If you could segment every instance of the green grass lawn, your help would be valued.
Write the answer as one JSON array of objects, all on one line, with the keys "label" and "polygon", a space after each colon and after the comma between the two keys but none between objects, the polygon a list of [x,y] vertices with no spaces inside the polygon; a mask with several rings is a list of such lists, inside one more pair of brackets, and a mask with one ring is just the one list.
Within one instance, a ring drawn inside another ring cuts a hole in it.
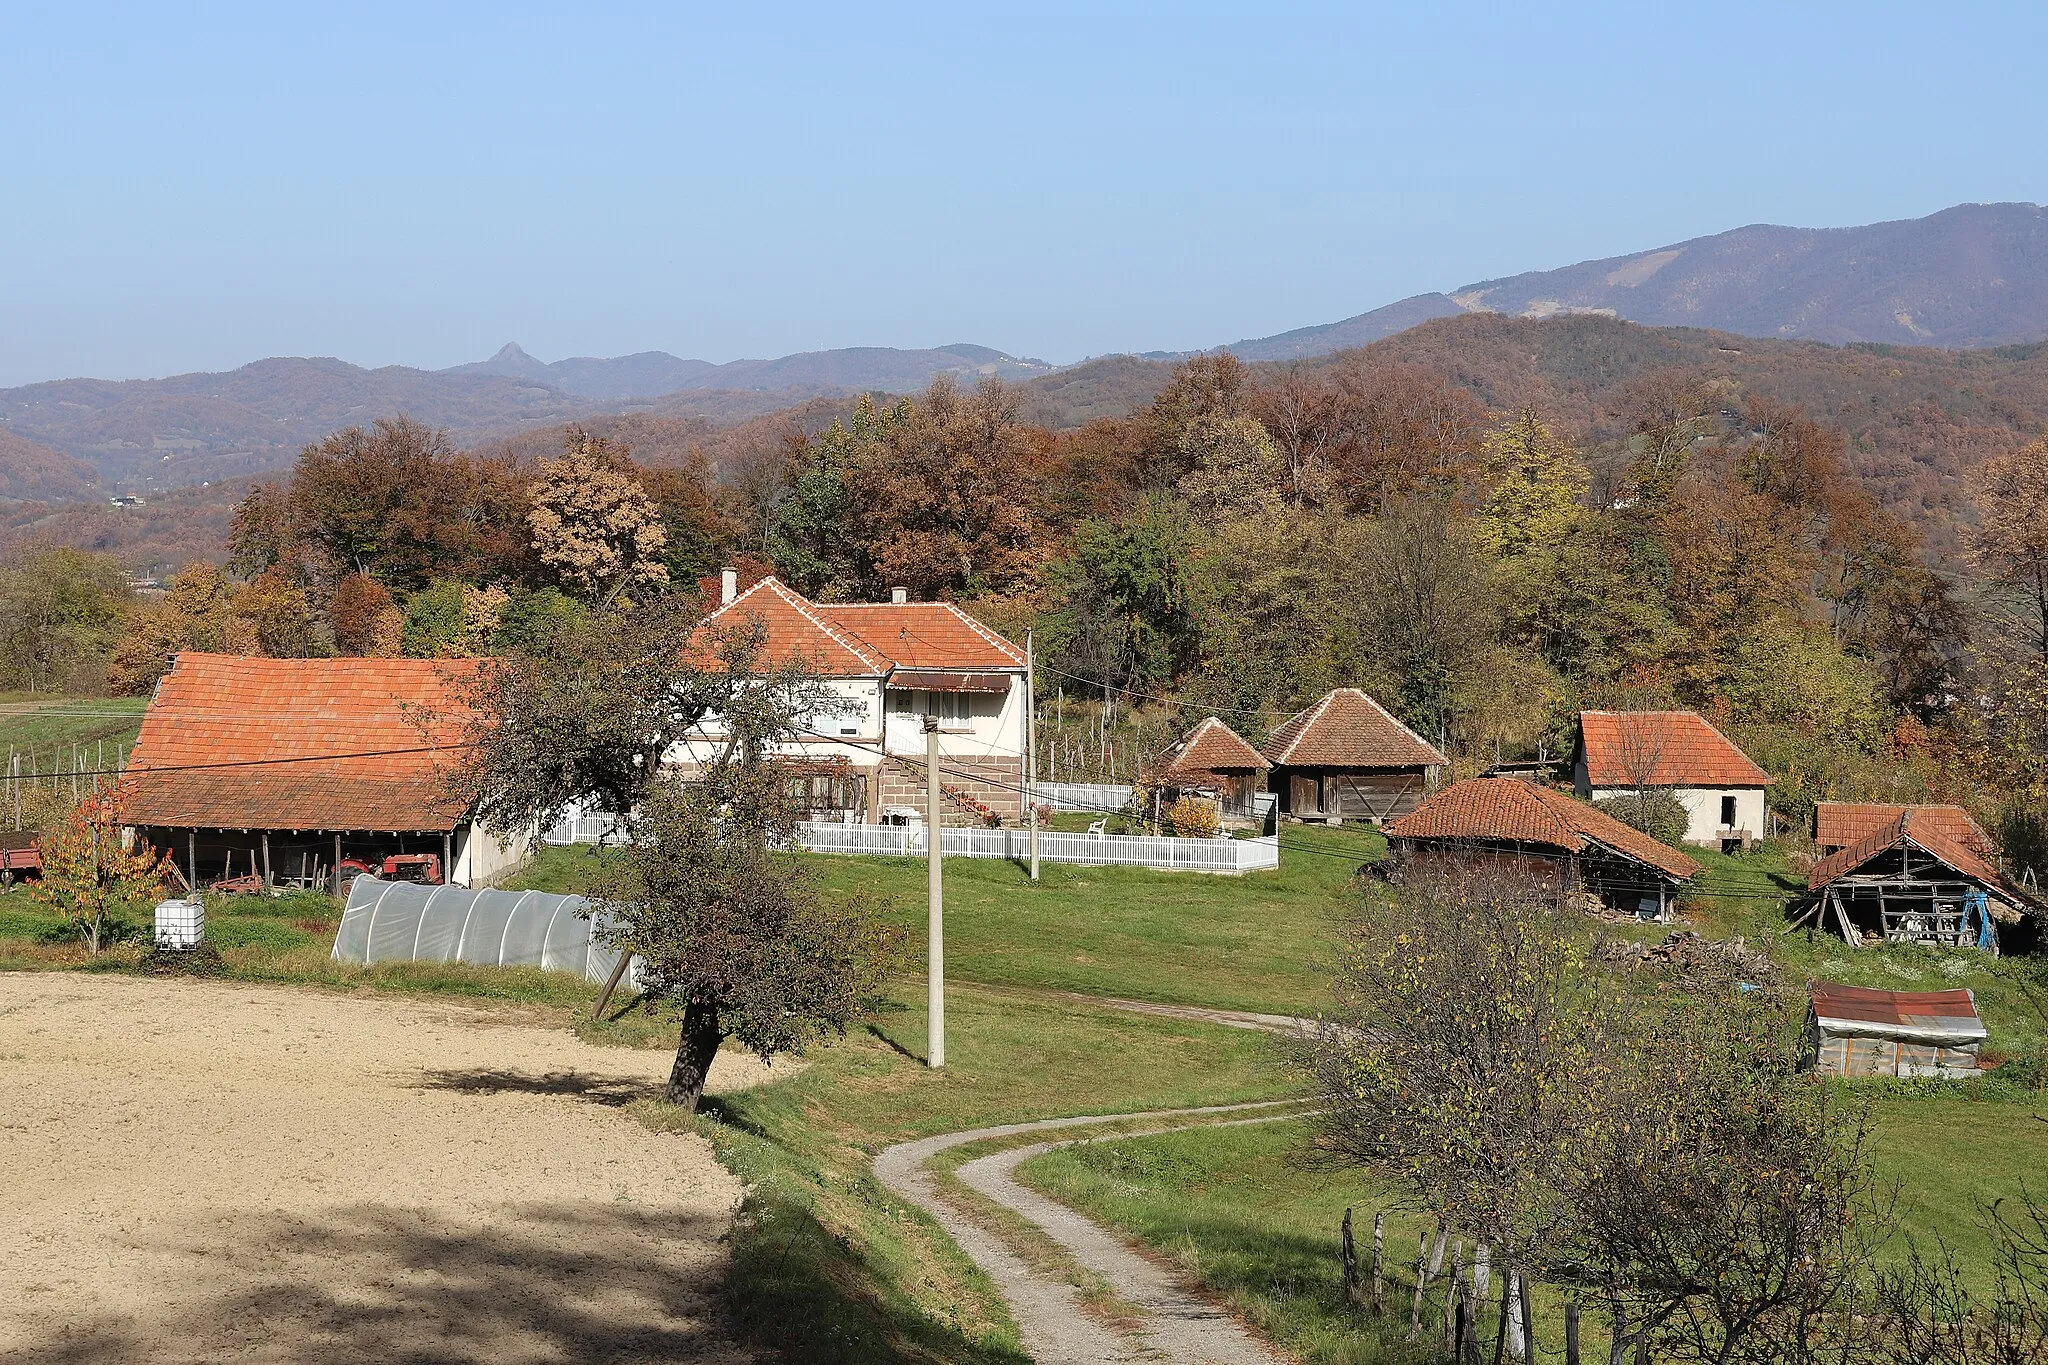
[{"label": "green grass lawn", "polygon": [[[1354,826],[1289,828],[1279,870],[1237,876],[1045,864],[1035,886],[1020,866],[1001,860],[950,859],[944,864],[948,974],[962,981],[1220,1007],[1287,1012],[1314,1011],[1327,995],[1326,965],[1352,876],[1361,865],[1383,855],[1386,843],[1376,830]],[[827,887],[879,897],[906,929],[922,936],[926,914],[926,864],[922,858],[815,857]],[[584,849],[551,849],[517,884],[547,890],[576,890],[595,855]]]},{"label": "green grass lawn", "polygon": [[[1302,1161],[1310,1136],[1308,1124],[1292,1120],[1252,1126],[1195,1128],[1152,1137],[1095,1142],[1057,1149],[1027,1162],[1019,1172],[1023,1181],[1106,1222],[1181,1266],[1275,1341],[1316,1365],[1356,1365],[1416,1358],[1404,1344],[1421,1219],[1401,1210],[1391,1193],[1360,1172],[1321,1170]],[[1980,1202],[2013,1192],[2048,1159],[2048,1129],[2035,1116],[2039,1103],[1970,1101],[1877,1094],[1873,1100],[1880,1180],[1899,1182],[1898,1233],[1883,1255],[1900,1257],[1911,1239],[1947,1238],[1983,1285],[1989,1248],[1975,1219]],[[1350,1205],[1363,1259],[1368,1256],[1373,1212],[1388,1211],[1387,1258],[1400,1291],[1386,1321],[1344,1302],[1338,1253],[1339,1224]],[[1539,1341],[1555,1351],[1561,1343],[1562,1297],[1539,1288]],[[1605,1321],[1588,1311],[1585,1328],[1589,1359],[1605,1358]],[[1424,1320],[1436,1323],[1441,1301],[1433,1298]]]},{"label": "green grass lawn", "polygon": [[4,763],[6,750],[18,751],[26,773],[32,752],[38,772],[51,772],[53,755],[62,747],[61,766],[67,770],[71,767],[71,744],[78,744],[82,768],[97,767],[98,745],[104,743],[108,768],[112,766],[116,745],[124,754],[133,744],[148,700],[144,698],[54,698],[24,694],[0,694],[0,763]]}]

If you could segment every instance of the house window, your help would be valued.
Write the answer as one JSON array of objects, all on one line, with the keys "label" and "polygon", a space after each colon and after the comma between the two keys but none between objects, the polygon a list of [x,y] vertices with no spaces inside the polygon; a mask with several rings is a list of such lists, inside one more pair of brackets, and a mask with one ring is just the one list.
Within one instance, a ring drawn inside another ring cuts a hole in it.
[{"label": "house window", "polygon": [[1720,805],[1720,823],[1722,828],[1734,828],[1736,823],[1737,799],[1733,794],[1721,796]]},{"label": "house window", "polygon": [[900,717],[913,718],[929,714],[937,717],[942,728],[965,728],[971,726],[974,714],[974,694],[961,692],[892,689],[890,693],[892,712]]}]

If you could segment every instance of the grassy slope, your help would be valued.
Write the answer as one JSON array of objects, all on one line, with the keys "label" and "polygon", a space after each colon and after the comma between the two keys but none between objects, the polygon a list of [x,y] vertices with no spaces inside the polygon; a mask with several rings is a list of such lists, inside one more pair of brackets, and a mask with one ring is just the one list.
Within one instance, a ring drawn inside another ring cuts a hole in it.
[{"label": "grassy slope", "polygon": [[37,770],[48,773],[53,752],[61,745],[64,749],[62,763],[67,769],[70,764],[69,746],[76,741],[80,746],[81,766],[92,768],[83,746],[105,741],[109,767],[117,742],[123,752],[133,745],[147,698],[97,698],[55,699],[19,694],[0,694],[0,750],[19,749],[26,772],[30,751],[35,751]]},{"label": "grassy slope", "polygon": [[[1036,886],[1016,864],[998,860],[950,860],[945,864],[948,976],[965,981],[1244,1009],[1312,1012],[1325,998],[1327,975],[1318,967],[1333,943],[1348,880],[1360,865],[1381,856],[1386,845],[1376,830],[1289,828],[1280,871],[1233,876],[1044,864]],[[827,886],[881,897],[906,929],[923,935],[926,865],[921,858],[817,857]],[[590,850],[551,849],[518,884],[563,891],[575,885]]]},{"label": "grassy slope", "polygon": [[[1369,831],[1289,829],[1281,872],[1237,878],[1048,866],[1036,888],[1011,863],[954,861],[948,870],[951,1065],[941,1074],[923,1068],[921,992],[913,979],[873,1027],[818,1053],[811,1067],[784,1084],[733,1098],[696,1126],[657,1105],[641,1111],[649,1123],[702,1128],[753,1187],[734,1239],[740,1316],[752,1334],[807,1360],[1017,1361],[1015,1331],[994,1293],[932,1224],[897,1203],[867,1175],[871,1153],[898,1138],[1024,1118],[1267,1097],[1288,1084],[1261,1037],[1104,1011],[1028,993],[1050,989],[1257,1008],[1313,1009],[1323,989],[1314,961],[1327,950],[1352,868],[1383,847]],[[1396,1360],[1404,1353],[1336,1300],[1335,1224],[1347,1202],[1359,1205],[1363,1226],[1385,1196],[1360,1176],[1312,1171],[1299,1165],[1299,1123],[1100,1143],[1053,1154],[1027,1167],[1031,1176],[1183,1263],[1280,1338],[1315,1360]],[[2031,1102],[1978,1102],[1938,1092],[1882,1094],[1877,1101],[1883,1167],[1912,1181],[1902,1208],[1908,1229],[1969,1236],[1968,1211],[2048,1155]],[[329,963],[333,902],[308,896],[218,904],[211,921],[233,974],[247,979],[490,996],[569,1024],[589,1008],[593,987],[561,975],[398,963],[368,970]],[[1944,955],[1903,949],[1852,956],[1828,939],[1778,938],[1781,911],[1765,900],[1725,899],[1698,908],[1701,928],[1766,944],[1796,977],[1811,970],[1853,981],[1948,984]],[[2032,961],[1964,958],[2000,1045],[2022,1050],[2043,1032],[2028,1003]],[[922,933],[924,866],[920,860],[818,859],[829,885],[881,896],[903,923]],[[54,924],[17,891],[0,899],[0,967],[83,964],[75,947],[35,941]],[[1782,856],[1769,852],[1744,859],[1706,858],[1717,883],[1791,883]],[[527,874],[528,884],[571,890],[590,867],[586,850],[553,850]],[[660,1023],[627,1012],[585,1032],[659,1047],[667,1041]],[[1412,1257],[1414,1228],[1394,1218],[1390,1263]]]}]

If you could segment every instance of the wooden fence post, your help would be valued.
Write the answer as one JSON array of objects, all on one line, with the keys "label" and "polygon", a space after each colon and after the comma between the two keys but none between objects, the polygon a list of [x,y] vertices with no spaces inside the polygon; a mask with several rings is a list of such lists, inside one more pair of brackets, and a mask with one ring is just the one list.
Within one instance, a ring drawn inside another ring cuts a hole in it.
[{"label": "wooden fence post", "polygon": [[1567,1302],[1565,1310],[1565,1365],[1580,1365],[1580,1309],[1576,1298]]},{"label": "wooden fence post", "polygon": [[1429,1277],[1429,1230],[1425,1227],[1419,1234],[1418,1261],[1411,1310],[1411,1320],[1406,1340],[1413,1342],[1419,1338],[1421,1327],[1421,1312],[1423,1300]]},{"label": "wooden fence post", "polygon": [[1372,1311],[1376,1317],[1383,1313],[1383,1262],[1385,1215],[1383,1211],[1377,1211],[1374,1220],[1372,1266]]},{"label": "wooden fence post", "polygon": [[1341,1225],[1341,1254],[1344,1296],[1346,1304],[1356,1304],[1359,1299],[1359,1277],[1352,1223],[1352,1208],[1347,1205]]},{"label": "wooden fence post", "polygon": [[1535,1358],[1536,1344],[1534,1333],[1533,1310],[1526,1273],[1518,1269],[1515,1278],[1519,1309],[1523,1351],[1522,1358],[1533,1363]]}]

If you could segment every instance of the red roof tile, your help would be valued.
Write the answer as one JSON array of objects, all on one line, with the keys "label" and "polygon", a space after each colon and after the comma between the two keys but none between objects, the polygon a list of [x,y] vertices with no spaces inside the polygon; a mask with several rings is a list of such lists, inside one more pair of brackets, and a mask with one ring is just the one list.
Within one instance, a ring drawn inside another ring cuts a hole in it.
[{"label": "red roof tile", "polygon": [[1770,785],[1772,778],[1702,717],[1692,711],[1584,712],[1580,713],[1581,741],[1591,787],[1761,787]]},{"label": "red roof tile", "polygon": [[1164,780],[1197,781],[1220,774],[1264,771],[1270,766],[1263,756],[1217,717],[1212,716],[1205,719],[1163,753],[1154,768],[1155,775]]},{"label": "red roof tile", "polygon": [[1995,843],[1964,807],[1953,805],[1908,805],[1817,801],[1815,809],[1815,841],[1824,851],[1851,847],[1878,829],[1890,826],[1909,810],[1949,837],[1987,858],[1995,856]]},{"label": "red roof tile", "polygon": [[816,604],[771,575],[707,617],[706,625],[758,620],[766,633],[763,662],[771,667],[799,660],[826,677],[883,677],[896,668],[927,670],[1023,669],[1023,652],[949,602]]},{"label": "red roof tile", "polygon": [[1441,752],[1423,740],[1359,688],[1337,688],[1275,730],[1261,752],[1275,766],[1395,768],[1439,766],[1449,762]]},{"label": "red roof tile", "polygon": [[2021,903],[2032,899],[2008,885],[1992,862],[1950,835],[1944,822],[1917,808],[1903,808],[1901,814],[1888,824],[1877,827],[1855,844],[1839,850],[1817,863],[1809,877],[1809,889],[1817,890],[1854,872],[1882,854],[1907,843],[1948,866],[1952,870]]},{"label": "red roof tile", "polygon": [[1498,841],[1542,845],[1577,854],[1590,842],[1685,881],[1702,870],[1694,860],[1589,805],[1553,789],[1515,778],[1478,778],[1457,782],[1428,798],[1417,809],[1387,827],[1390,839]]},{"label": "red roof tile", "polygon": [[453,828],[464,812],[443,789],[452,754],[439,746],[457,743],[470,715],[461,688],[478,666],[477,660],[358,659],[270,659],[183,652],[160,683],[146,712],[121,797],[123,819],[141,825],[261,829],[440,830]]}]

